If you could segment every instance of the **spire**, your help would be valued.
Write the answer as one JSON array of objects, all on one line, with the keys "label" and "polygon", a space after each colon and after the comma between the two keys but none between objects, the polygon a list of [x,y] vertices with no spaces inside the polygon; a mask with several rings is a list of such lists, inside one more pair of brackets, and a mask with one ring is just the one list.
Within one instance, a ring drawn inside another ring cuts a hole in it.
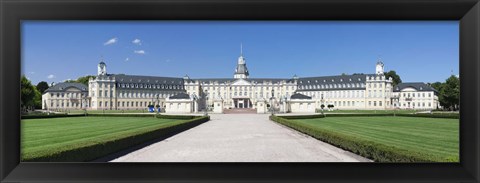
[{"label": "spire", "polygon": [[240,49],[240,56],[243,56],[243,46],[241,42]]}]

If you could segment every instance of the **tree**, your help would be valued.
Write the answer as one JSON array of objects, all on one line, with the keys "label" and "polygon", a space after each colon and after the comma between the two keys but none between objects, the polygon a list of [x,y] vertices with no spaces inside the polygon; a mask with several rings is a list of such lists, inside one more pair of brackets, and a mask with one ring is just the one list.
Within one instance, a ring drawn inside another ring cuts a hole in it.
[{"label": "tree", "polygon": [[441,88],[440,92],[443,97],[442,98],[444,104],[445,102],[445,107],[446,107],[452,110],[457,110],[459,105],[460,87],[460,83],[459,78],[453,75],[451,75],[445,82]]},{"label": "tree", "polygon": [[23,75],[22,74],[21,81],[21,107],[25,110],[34,106],[34,99],[36,95],[36,89],[27,78]]},{"label": "tree", "polygon": [[79,83],[81,83],[88,86],[88,83],[90,78],[94,79],[96,77],[92,75],[88,75],[86,76],[85,76],[77,78],[76,82]]},{"label": "tree", "polygon": [[397,71],[391,70],[389,72],[385,73],[386,78],[389,79],[387,78],[391,77],[393,82],[393,86],[395,86],[399,84],[400,83],[402,83],[402,81],[400,77],[396,72]]},{"label": "tree", "polygon": [[443,88],[443,84],[440,82],[436,82],[429,85],[438,91],[442,90],[441,89],[442,86]]},{"label": "tree", "polygon": [[436,83],[432,83],[430,86],[434,88],[434,89],[438,91],[437,97],[438,95],[438,100],[441,106],[445,107],[449,104],[446,103],[445,97],[443,93],[444,92],[443,88],[445,85],[445,83],[439,82],[434,82]]},{"label": "tree", "polygon": [[86,76],[80,77],[75,80],[67,80],[64,82],[71,83],[81,83],[88,86],[89,79],[92,78],[94,79],[96,77],[92,75],[88,75]]},{"label": "tree", "polygon": [[49,87],[48,83],[44,81],[39,82],[36,86],[36,88],[42,95],[45,91],[45,89],[46,91]]},{"label": "tree", "polygon": [[34,87],[35,92],[35,96],[33,100],[33,105],[35,109],[41,109],[42,107],[42,93],[39,91]]}]

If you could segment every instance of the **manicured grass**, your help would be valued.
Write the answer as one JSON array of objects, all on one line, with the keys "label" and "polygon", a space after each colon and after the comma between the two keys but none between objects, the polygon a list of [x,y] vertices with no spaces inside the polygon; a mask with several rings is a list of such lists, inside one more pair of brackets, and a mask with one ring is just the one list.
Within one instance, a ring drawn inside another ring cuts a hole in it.
[{"label": "manicured grass", "polygon": [[132,136],[137,136],[148,132],[183,123],[188,120],[168,119],[164,119],[149,117],[69,117],[65,118],[32,119],[26,119],[21,121],[21,156],[22,160],[28,160],[42,157],[46,157],[63,152],[75,149],[79,149],[97,144],[103,144],[127,137]]},{"label": "manicured grass", "polygon": [[[380,146],[384,149],[392,150],[394,154],[399,152],[411,155],[413,159],[393,157],[392,159],[397,158],[402,161],[408,161],[414,159],[422,161],[445,162],[459,162],[459,119],[453,119],[416,117],[395,117],[391,116],[371,117],[327,117],[325,118],[303,119],[295,119],[287,120],[301,126],[306,127],[309,132],[313,134],[317,133],[323,140],[336,139],[331,136],[335,136],[359,142],[367,142],[368,146],[363,147]],[[344,146],[348,150],[362,152],[364,156],[372,156],[368,157],[382,161],[390,161],[383,157],[375,157],[384,155],[373,154],[361,149],[354,149],[362,146],[355,145],[335,144],[332,145]],[[332,142],[343,142],[346,140],[332,140]]]},{"label": "manicured grass", "polygon": [[[372,114],[392,114],[394,113],[399,114],[403,114],[414,113],[424,111],[422,110],[334,110],[332,111],[324,110],[324,113],[328,114],[329,113],[353,113]],[[321,112],[321,110],[316,111],[319,112]]]}]

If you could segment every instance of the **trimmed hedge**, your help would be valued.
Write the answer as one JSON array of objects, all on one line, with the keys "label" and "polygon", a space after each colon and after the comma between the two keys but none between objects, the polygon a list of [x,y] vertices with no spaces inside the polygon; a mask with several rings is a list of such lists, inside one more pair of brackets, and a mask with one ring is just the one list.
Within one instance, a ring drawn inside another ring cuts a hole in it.
[{"label": "trimmed hedge", "polygon": [[280,116],[281,118],[290,119],[306,119],[319,118],[323,118],[326,116],[319,114],[315,115],[306,115],[290,116]]},{"label": "trimmed hedge", "polygon": [[271,120],[306,134],[325,142],[331,144],[359,155],[373,160],[377,162],[435,162],[436,157],[431,155],[423,154],[393,147],[369,141],[363,140],[353,137],[344,135],[340,133],[317,128],[303,124],[297,123],[288,119],[276,116],[270,116]]},{"label": "trimmed hedge", "polygon": [[[154,114],[86,114],[89,116],[96,116],[103,117],[101,116],[108,117],[153,117],[156,115]],[[168,119],[180,119],[187,120],[197,118],[201,116],[183,115],[167,115],[159,114],[158,113],[157,118]]]},{"label": "trimmed hedge", "polygon": [[436,118],[442,118],[455,119],[459,119],[460,117],[459,113],[418,113],[416,114],[396,114],[396,116],[414,117],[419,117]]},{"label": "trimmed hedge", "polygon": [[346,114],[337,114],[333,113],[331,114],[326,114],[326,117],[366,117],[383,116],[393,116],[393,114],[364,114],[360,113]]},{"label": "trimmed hedge", "polygon": [[154,114],[114,114],[104,113],[106,114],[98,113],[88,113],[87,116],[91,116],[106,117],[154,117]]},{"label": "trimmed hedge", "polygon": [[199,117],[200,117],[202,116],[198,116],[182,115],[158,115],[157,118],[170,119],[191,119]]},{"label": "trimmed hedge", "polygon": [[36,119],[47,118],[51,118],[68,117],[78,117],[85,116],[85,114],[69,114],[71,115],[67,114],[52,114],[48,115],[29,115],[21,116],[21,119]]},{"label": "trimmed hedge", "polygon": [[53,161],[58,162],[72,162],[91,161],[97,159],[133,146],[138,145],[151,140],[158,139],[164,139],[194,127],[210,120],[210,116],[203,116],[199,117],[178,123],[171,124],[158,129],[139,134],[134,134],[134,135],[93,145],[60,152],[46,156],[29,158],[22,159],[22,161],[33,162],[49,162]]},{"label": "trimmed hedge", "polygon": [[[338,114],[333,113],[329,114],[325,114],[325,117],[364,117],[385,116],[393,116],[414,117],[419,117],[438,118],[459,119],[459,117],[460,117],[458,113],[427,113],[407,114],[395,114],[391,113],[371,114],[364,114],[360,113],[346,114]],[[283,118],[288,119],[308,119],[308,117],[298,116],[290,116],[286,117],[282,116]],[[318,116],[316,115],[309,115],[312,116]],[[316,117],[311,117],[314,118]]]}]

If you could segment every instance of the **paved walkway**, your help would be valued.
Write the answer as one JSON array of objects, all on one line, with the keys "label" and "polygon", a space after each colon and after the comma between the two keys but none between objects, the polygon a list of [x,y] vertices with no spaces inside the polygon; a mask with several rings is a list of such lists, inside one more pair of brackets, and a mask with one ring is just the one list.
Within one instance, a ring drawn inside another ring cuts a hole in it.
[{"label": "paved walkway", "polygon": [[150,145],[113,160],[113,162],[348,162],[371,161],[362,157],[335,147],[283,126],[269,120],[267,114],[211,114],[211,121],[205,123],[162,141]]}]

